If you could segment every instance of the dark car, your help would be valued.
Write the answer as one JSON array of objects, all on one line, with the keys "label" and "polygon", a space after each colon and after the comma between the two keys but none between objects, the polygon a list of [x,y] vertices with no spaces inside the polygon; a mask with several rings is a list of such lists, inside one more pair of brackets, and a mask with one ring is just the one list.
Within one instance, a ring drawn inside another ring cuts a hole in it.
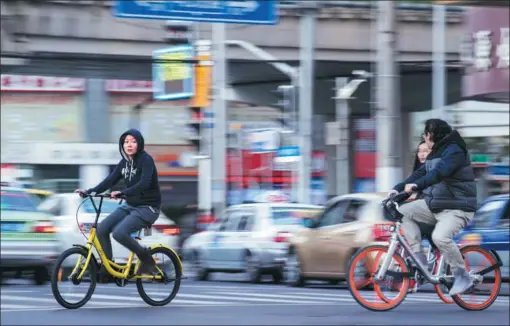
[{"label": "dark car", "polygon": [[510,194],[492,196],[483,201],[477,210],[471,222],[456,238],[460,244],[477,244],[487,249],[491,249],[495,250],[503,261],[502,274],[503,278],[509,279],[509,270],[510,260],[509,256],[510,234]]}]

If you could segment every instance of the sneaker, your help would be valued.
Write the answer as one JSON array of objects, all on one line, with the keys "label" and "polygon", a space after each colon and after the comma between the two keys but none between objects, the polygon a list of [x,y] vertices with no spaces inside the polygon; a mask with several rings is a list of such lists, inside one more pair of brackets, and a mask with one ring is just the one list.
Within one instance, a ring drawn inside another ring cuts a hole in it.
[{"label": "sneaker", "polygon": [[462,294],[473,286],[473,281],[471,278],[470,274],[464,269],[458,269],[454,274],[454,282],[452,287],[450,290],[449,295],[452,296]]},{"label": "sneaker", "polygon": [[156,263],[150,254],[149,250],[148,249],[144,249],[144,251],[140,254],[138,258],[140,259],[141,263],[141,265],[138,271],[138,275],[145,274],[150,274],[155,270],[156,264]]}]

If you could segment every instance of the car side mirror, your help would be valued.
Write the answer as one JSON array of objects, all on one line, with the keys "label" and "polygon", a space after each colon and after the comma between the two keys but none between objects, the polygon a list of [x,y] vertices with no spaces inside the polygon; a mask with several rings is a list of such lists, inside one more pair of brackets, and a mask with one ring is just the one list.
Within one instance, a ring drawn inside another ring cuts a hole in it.
[{"label": "car side mirror", "polygon": [[304,221],[304,226],[308,228],[315,228],[317,223],[316,224],[316,220],[314,219],[309,218],[305,218]]}]

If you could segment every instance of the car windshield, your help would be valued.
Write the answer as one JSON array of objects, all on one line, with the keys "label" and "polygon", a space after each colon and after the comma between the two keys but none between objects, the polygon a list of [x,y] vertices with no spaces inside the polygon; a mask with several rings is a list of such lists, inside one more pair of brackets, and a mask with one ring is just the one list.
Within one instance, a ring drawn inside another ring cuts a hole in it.
[{"label": "car windshield", "polygon": [[274,225],[299,225],[304,226],[304,222],[305,218],[313,218],[317,217],[322,210],[317,208],[295,207],[271,207],[271,217]]},{"label": "car windshield", "polygon": [[477,210],[473,218],[473,226],[479,228],[483,228],[490,227],[491,220],[490,219],[493,213],[497,210],[503,209],[506,202],[505,200],[494,200],[496,201],[491,201],[484,204]]},{"label": "car windshield", "polygon": [[35,202],[33,201],[31,196],[23,192],[19,191],[9,191],[1,190],[1,211],[24,211],[33,212],[37,211],[37,207]]},{"label": "car windshield", "polygon": [[[119,206],[119,201],[102,199],[104,200],[103,201],[101,209],[101,214],[109,214],[116,210]],[[90,200],[86,200],[84,204],[82,206],[82,210],[84,213],[91,214],[95,214],[96,212],[93,205]],[[99,200],[94,199],[95,201],[96,208],[99,208]]]}]

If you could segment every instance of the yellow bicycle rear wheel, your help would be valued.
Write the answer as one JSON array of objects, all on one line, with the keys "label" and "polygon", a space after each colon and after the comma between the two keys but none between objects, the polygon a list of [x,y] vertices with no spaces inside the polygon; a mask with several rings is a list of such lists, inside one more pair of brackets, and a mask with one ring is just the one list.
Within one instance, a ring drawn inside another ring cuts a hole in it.
[{"label": "yellow bicycle rear wheel", "polygon": [[141,298],[148,304],[152,306],[163,306],[168,304],[174,299],[178,292],[181,284],[182,272],[181,266],[179,258],[174,251],[164,247],[155,247],[157,248],[152,248],[150,252],[159,268],[164,273],[162,276],[160,271],[154,273],[156,277],[152,279],[142,278],[138,278],[136,282],[138,292]]}]

